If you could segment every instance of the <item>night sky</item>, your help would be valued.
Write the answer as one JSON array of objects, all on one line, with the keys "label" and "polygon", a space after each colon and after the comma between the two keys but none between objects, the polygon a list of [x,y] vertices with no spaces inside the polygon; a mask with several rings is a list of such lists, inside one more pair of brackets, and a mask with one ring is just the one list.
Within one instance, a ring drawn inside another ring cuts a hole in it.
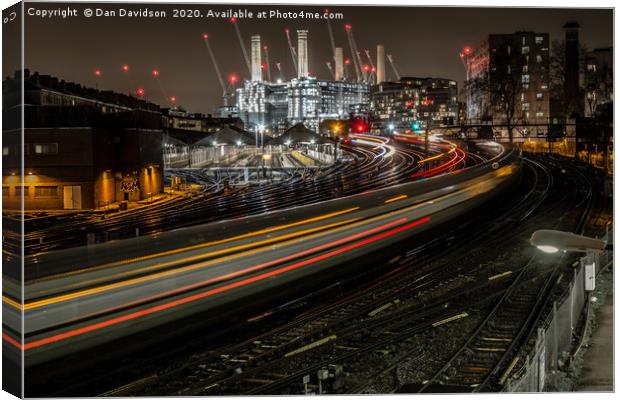
[{"label": "night sky", "polygon": [[[171,8],[183,8],[178,3],[174,6],[135,4],[126,7],[132,9],[145,8],[169,11],[166,19],[126,18],[87,18],[82,15],[84,7],[78,3],[71,3],[78,11],[79,17],[64,19],[45,19],[25,16],[25,64],[30,70],[95,87],[94,69],[102,70],[98,88],[128,92],[142,86],[146,92],[146,98],[160,104],[165,103],[162,91],[150,73],[155,68],[159,69],[161,85],[168,96],[176,96],[180,105],[192,112],[212,113],[220,103],[221,91],[201,34],[207,32],[224,76],[235,73],[243,77],[249,76],[233,26],[227,19],[176,19],[171,17]],[[613,44],[613,15],[611,10],[563,9],[516,9],[330,6],[331,11],[344,13],[344,21],[332,21],[337,46],[343,46],[346,58],[351,56],[343,24],[351,22],[359,50],[370,49],[374,57],[376,44],[383,43],[388,54],[393,54],[402,75],[442,77],[456,79],[460,84],[464,78],[464,71],[458,55],[464,45],[476,46],[488,33],[511,33],[518,30],[549,32],[552,40],[563,38],[562,25],[569,20],[577,20],[582,27],[581,40],[588,48],[607,47]],[[281,62],[288,79],[295,73],[284,34],[284,28],[309,30],[309,67],[311,74],[323,78],[330,77],[325,63],[331,56],[329,37],[325,20],[239,20],[239,26],[249,49],[250,34],[258,33],[269,48],[273,76],[277,75],[274,61]],[[221,10],[229,9],[267,10],[271,7],[287,10],[322,11],[324,7],[244,6],[213,6],[192,4],[186,8]],[[27,7],[57,9],[62,4],[26,3]],[[95,4],[90,7],[119,9],[123,4]],[[123,64],[130,65],[130,73],[125,75],[120,71]],[[387,78],[394,77],[386,60]],[[296,33],[291,37],[296,47]]]}]

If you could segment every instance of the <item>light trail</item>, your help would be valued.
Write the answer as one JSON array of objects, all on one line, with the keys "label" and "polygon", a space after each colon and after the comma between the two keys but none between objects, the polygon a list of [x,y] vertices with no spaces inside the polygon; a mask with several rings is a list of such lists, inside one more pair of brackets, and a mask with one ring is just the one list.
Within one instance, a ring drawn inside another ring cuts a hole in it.
[{"label": "light trail", "polygon": [[89,271],[93,271],[105,268],[110,268],[161,257],[171,255],[212,246],[274,232],[298,226],[320,221],[348,213],[359,210],[359,207],[352,207],[347,209],[322,215],[288,224],[268,228],[219,240],[207,242],[190,246],[183,247],[175,249],[132,258],[77,270],[65,273],[61,276],[71,276]]},{"label": "light trail", "polygon": [[[8,340],[3,333],[3,337],[7,342],[20,349],[27,350],[63,340],[90,332],[98,330],[124,322],[173,308],[240,287],[291,271],[335,256],[375,242],[413,228],[430,221],[430,217],[426,217],[418,220],[346,246],[284,267],[220,287],[155,306],[128,314],[85,326],[48,337],[32,341],[23,345],[13,340]],[[371,231],[361,233],[366,234]]]}]

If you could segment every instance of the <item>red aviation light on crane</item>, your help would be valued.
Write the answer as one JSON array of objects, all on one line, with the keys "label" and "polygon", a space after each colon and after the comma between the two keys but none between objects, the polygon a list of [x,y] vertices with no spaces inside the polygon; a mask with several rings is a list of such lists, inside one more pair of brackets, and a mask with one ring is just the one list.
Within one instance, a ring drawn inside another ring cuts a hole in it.
[{"label": "red aviation light on crane", "polygon": [[155,77],[158,77],[160,73],[159,70],[155,69],[152,71],[152,75]]},{"label": "red aviation light on crane", "polygon": [[136,94],[140,96],[143,96],[145,94],[145,90],[143,88],[140,88],[136,89]]},{"label": "red aviation light on crane", "polygon": [[122,66],[122,70],[126,72],[129,71],[129,65],[126,64]]},{"label": "red aviation light on crane", "polygon": [[101,76],[102,72],[100,69],[95,69],[94,73],[97,77]]},{"label": "red aviation light on crane", "polygon": [[171,96],[170,99],[171,102],[174,103],[175,103],[177,99],[176,96]]}]

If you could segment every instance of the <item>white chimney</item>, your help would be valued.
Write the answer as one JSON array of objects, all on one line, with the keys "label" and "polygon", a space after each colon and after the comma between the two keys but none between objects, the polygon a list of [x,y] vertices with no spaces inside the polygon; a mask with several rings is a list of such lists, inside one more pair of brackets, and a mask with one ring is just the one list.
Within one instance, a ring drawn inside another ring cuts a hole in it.
[{"label": "white chimney", "polygon": [[262,77],[261,52],[261,40],[260,35],[251,35],[251,80],[254,82],[259,82],[263,80]]},{"label": "white chimney", "polygon": [[384,45],[380,44],[378,45],[377,46],[377,63],[376,72],[377,84],[379,84],[385,82],[385,58]]},{"label": "white chimney", "polygon": [[334,55],[335,61],[335,80],[338,81],[342,80],[342,79],[344,75],[343,54],[343,48],[341,47],[335,47],[335,51]]},{"label": "white chimney", "polygon": [[298,40],[298,78],[308,78],[308,53],[307,46],[308,30],[297,30]]}]

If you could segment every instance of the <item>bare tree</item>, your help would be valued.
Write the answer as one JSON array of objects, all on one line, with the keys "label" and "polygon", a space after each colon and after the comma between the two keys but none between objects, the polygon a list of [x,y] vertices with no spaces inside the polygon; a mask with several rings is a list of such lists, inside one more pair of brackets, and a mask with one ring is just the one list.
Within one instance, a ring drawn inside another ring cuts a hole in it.
[{"label": "bare tree", "polygon": [[488,72],[470,80],[469,87],[472,92],[472,96],[479,96],[488,99],[493,116],[502,124],[506,126],[510,142],[512,142],[514,137],[514,129],[523,118],[524,110],[520,108],[522,94],[529,83],[527,74],[522,74],[523,63],[519,62],[517,57],[512,57],[508,54],[499,54],[494,57],[493,68]]}]

